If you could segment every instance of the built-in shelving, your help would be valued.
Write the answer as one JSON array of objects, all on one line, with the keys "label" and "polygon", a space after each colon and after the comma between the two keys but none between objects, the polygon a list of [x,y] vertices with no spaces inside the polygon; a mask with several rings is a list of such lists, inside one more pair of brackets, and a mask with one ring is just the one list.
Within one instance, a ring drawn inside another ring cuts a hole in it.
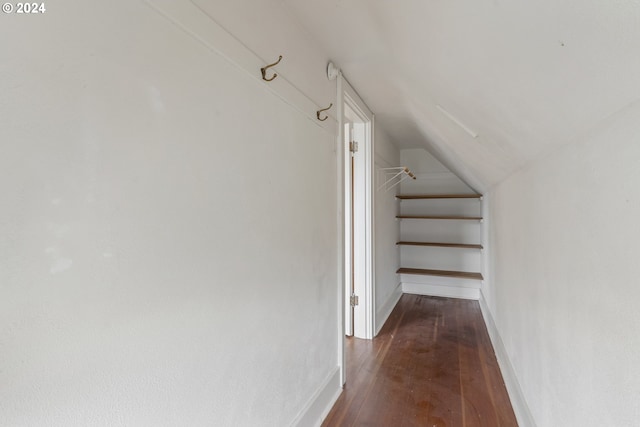
[{"label": "built-in shelving", "polygon": [[413,268],[399,268],[396,273],[398,274],[425,275],[426,276],[438,276],[455,278],[459,278],[479,280],[483,280],[483,277],[481,273],[475,272],[452,271],[446,270],[422,269]]},{"label": "built-in shelving", "polygon": [[399,219],[422,219],[445,220],[477,220],[479,221],[483,219],[482,217],[460,216],[451,216],[447,215],[443,216],[418,215],[397,215],[396,218]]},{"label": "built-in shelving", "polygon": [[418,246],[442,247],[455,248],[478,249],[483,249],[483,246],[479,244],[468,244],[452,243],[430,242],[422,242],[404,241],[400,241],[395,244],[399,245]]},{"label": "built-in shelving", "polygon": [[435,195],[419,194],[411,195],[408,194],[404,195],[398,195],[395,197],[401,200],[422,199],[481,199],[483,195],[477,194],[445,194]]},{"label": "built-in shelving", "polygon": [[[482,216],[477,216],[480,211],[480,205],[473,204],[473,199],[482,200],[481,194],[402,194],[395,196],[401,201],[408,201],[401,205],[401,213],[395,217],[403,221],[404,236],[395,244],[402,248],[402,260],[411,267],[402,267],[397,270],[397,274],[419,276],[436,276],[448,279],[443,281],[436,279],[410,279],[406,277],[401,281],[414,289],[423,289],[427,292],[441,292],[443,285],[451,288],[452,295],[476,295],[478,291],[475,287],[471,288],[467,280],[480,281],[484,280],[481,272],[471,271],[478,269],[483,245],[475,241],[480,236],[480,224],[483,220]],[[462,249],[458,251],[443,252],[449,248]],[[407,234],[407,230],[412,230],[414,234]],[[435,220],[422,222],[420,220]],[[443,223],[436,223],[440,219]]]}]

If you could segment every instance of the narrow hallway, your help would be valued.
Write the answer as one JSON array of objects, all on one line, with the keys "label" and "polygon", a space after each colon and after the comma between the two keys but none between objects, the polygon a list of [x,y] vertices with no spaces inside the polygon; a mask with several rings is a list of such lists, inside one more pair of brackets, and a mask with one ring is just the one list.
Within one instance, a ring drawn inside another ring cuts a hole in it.
[{"label": "narrow hallway", "polygon": [[357,426],[500,427],[518,426],[516,421],[477,301],[421,296],[404,294],[379,335],[372,341],[350,338],[346,340],[347,370],[347,385],[322,426]]}]

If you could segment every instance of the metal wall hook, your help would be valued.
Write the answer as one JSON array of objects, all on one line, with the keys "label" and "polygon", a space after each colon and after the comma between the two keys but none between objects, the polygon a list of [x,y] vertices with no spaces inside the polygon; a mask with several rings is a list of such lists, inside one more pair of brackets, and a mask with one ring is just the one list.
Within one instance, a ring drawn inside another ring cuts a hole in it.
[{"label": "metal wall hook", "polygon": [[322,109],[317,111],[317,119],[321,121],[323,121],[327,120],[329,116],[327,115],[323,118],[320,117],[320,114],[325,111],[330,110],[328,109],[332,108],[333,104],[331,103],[328,108]]},{"label": "metal wall hook", "polygon": [[273,73],[275,74],[270,78],[266,78],[266,72],[269,68],[273,67],[278,64],[279,64],[282,59],[282,55],[279,55],[279,59],[274,63],[267,65],[266,66],[261,68],[261,71],[263,80],[268,81],[268,82],[274,80],[278,75],[277,73]]}]

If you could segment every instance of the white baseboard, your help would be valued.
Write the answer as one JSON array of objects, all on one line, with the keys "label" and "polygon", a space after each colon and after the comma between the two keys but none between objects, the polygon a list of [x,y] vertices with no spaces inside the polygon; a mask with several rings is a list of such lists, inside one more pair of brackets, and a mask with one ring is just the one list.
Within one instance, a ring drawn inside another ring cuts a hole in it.
[{"label": "white baseboard", "polygon": [[536,427],[536,424],[530,411],[525,399],[503,342],[498,331],[493,318],[481,292],[479,300],[481,310],[496,356],[498,363],[500,367],[507,391],[519,425],[519,427]]},{"label": "white baseboard", "polygon": [[399,283],[385,303],[381,307],[376,314],[376,327],[374,336],[377,336],[379,332],[382,328],[401,297],[403,293],[402,285],[403,284]]},{"label": "white baseboard", "polygon": [[305,405],[298,415],[289,426],[293,427],[319,427],[330,411],[342,392],[342,387],[340,379],[340,370],[338,367],[331,373]]},{"label": "white baseboard", "polygon": [[464,299],[478,300],[480,296],[479,289],[473,288],[450,286],[437,285],[433,284],[402,282],[402,291],[405,293],[411,294],[433,296]]}]

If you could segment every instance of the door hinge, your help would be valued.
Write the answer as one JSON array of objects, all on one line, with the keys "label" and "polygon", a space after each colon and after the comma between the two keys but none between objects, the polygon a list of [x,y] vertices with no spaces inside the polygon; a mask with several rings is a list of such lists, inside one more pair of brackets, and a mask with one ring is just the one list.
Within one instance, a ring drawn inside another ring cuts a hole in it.
[{"label": "door hinge", "polygon": [[360,305],[359,304],[359,298],[357,295],[353,294],[350,297],[350,304],[352,307]]},{"label": "door hinge", "polygon": [[350,142],[349,151],[353,153],[358,152],[358,142],[354,141],[352,141]]}]

